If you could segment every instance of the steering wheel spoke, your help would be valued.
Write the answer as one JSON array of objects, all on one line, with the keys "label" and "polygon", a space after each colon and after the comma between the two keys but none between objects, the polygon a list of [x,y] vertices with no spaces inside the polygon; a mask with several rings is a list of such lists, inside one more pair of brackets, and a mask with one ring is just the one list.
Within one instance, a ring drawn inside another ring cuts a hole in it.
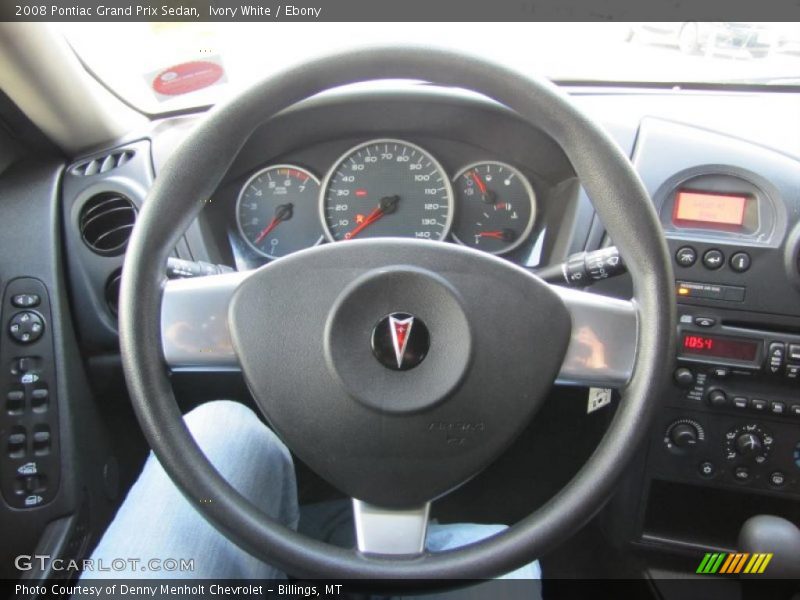
[{"label": "steering wheel spoke", "polygon": [[638,312],[633,302],[558,286],[552,286],[569,311],[572,321],[570,342],[556,382],[571,385],[587,385],[614,388],[623,387],[630,380],[635,362],[638,330]]},{"label": "steering wheel spoke", "polygon": [[[206,277],[168,281],[165,287],[162,305],[162,347],[166,362],[172,370],[205,371],[222,371],[241,370],[231,339],[227,316],[230,302],[235,290],[253,272],[238,272]],[[632,302],[558,286],[552,286],[566,306],[572,319],[572,333],[567,351],[556,383],[568,385],[589,385],[616,388],[624,386],[630,379],[634,366],[638,321],[636,307]]]},{"label": "steering wheel spoke", "polygon": [[375,555],[416,556],[424,551],[430,508],[429,502],[417,507],[408,509],[385,509],[353,498],[353,512],[356,532],[357,548],[361,553]]}]

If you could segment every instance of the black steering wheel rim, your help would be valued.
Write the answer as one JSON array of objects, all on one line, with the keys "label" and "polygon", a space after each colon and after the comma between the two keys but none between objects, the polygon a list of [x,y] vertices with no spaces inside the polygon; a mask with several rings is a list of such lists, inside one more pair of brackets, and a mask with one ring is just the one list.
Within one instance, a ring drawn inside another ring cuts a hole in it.
[{"label": "black steering wheel rim", "polygon": [[[209,522],[246,551],[291,574],[303,577],[414,579],[483,578],[497,576],[542,555],[591,518],[608,497],[648,430],[656,403],[651,391],[660,389],[667,374],[664,359],[674,350],[675,312],[670,261],[660,224],[646,192],[628,159],[603,130],[586,118],[556,86],[480,59],[453,52],[423,48],[393,47],[349,52],[326,57],[269,77],[211,112],[187,137],[162,169],[141,212],[127,251],[121,286],[119,328],[123,366],[132,402],[143,430],[161,464],[185,496]],[[163,267],[173,247],[213,193],[238,152],[255,128],[273,115],[317,93],[351,83],[388,79],[410,79],[473,90],[504,104],[550,136],[564,149],[606,228],[625,258],[634,283],[634,301],[640,313],[634,370],[611,426],[591,457],[574,478],[545,505],[498,536],[456,550],[408,559],[366,555],[311,540],[271,520],[234,490],[209,463],[184,424],[169,381],[161,350],[160,311],[164,282]],[[199,503],[199,498],[216,498],[212,503]]]}]

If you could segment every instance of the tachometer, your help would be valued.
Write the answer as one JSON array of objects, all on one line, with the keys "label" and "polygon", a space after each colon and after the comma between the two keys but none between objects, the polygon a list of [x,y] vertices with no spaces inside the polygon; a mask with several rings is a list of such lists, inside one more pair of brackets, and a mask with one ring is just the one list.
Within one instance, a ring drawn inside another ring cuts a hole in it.
[{"label": "tachometer", "polygon": [[320,190],[319,180],[309,171],[293,165],[276,165],[265,168],[254,174],[242,187],[236,206],[237,225],[242,236],[255,251],[268,258],[274,259],[314,245],[323,239],[316,208]]},{"label": "tachometer", "polygon": [[534,224],[536,204],[532,187],[524,175],[514,168],[504,163],[493,161],[486,161],[467,166],[458,173],[454,180],[457,202],[457,216],[453,229],[453,237],[462,244],[496,254],[503,254],[516,248],[528,238]]},{"label": "tachometer", "polygon": [[398,140],[385,139],[366,142],[348,151],[335,164],[324,181],[320,198],[320,208],[326,236],[332,241],[372,237],[407,237],[423,239],[442,240],[448,235],[452,220],[452,187],[442,167],[428,152],[413,144]]}]

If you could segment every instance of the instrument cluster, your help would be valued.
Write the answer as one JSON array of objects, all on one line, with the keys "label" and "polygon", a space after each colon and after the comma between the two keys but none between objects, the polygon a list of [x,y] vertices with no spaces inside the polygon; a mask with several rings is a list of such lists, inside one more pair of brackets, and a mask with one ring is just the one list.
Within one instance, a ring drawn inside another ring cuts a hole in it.
[{"label": "instrument cluster", "polygon": [[418,145],[398,139],[375,139],[355,146],[340,156],[321,180],[307,168],[293,164],[278,164],[265,167],[248,178],[239,192],[235,210],[237,229],[243,241],[255,252],[266,259],[276,259],[325,241],[336,242],[373,237],[402,237],[442,241],[449,240],[493,254],[505,254],[516,249],[529,238],[536,218],[537,200],[532,185],[519,169],[503,162],[488,160],[466,164],[451,176],[433,155]]}]

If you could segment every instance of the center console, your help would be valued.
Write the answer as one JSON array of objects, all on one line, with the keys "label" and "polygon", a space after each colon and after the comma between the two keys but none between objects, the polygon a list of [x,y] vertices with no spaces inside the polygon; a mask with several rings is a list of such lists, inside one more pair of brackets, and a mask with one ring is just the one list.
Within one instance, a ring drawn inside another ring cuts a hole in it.
[{"label": "center console", "polygon": [[690,562],[709,549],[735,551],[741,524],[756,514],[773,514],[800,523],[800,193],[800,163],[791,158],[737,139],[673,123],[644,119],[633,160],[653,198],[672,254],[678,317],[676,355],[665,358],[673,376],[667,388],[659,391],[659,412],[635,483],[616,514],[637,514],[626,537],[642,549],[686,556]]}]

